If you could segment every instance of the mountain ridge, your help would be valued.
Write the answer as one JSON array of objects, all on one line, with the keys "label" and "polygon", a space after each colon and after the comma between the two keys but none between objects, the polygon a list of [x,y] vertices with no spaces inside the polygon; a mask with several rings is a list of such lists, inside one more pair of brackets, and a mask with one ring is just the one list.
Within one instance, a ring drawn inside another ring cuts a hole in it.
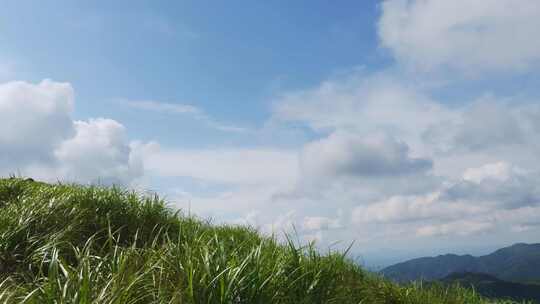
[{"label": "mountain ridge", "polygon": [[489,254],[475,257],[469,254],[464,255],[448,254],[440,255],[433,257],[422,257],[395,264],[387,267],[380,271],[384,276],[399,282],[404,282],[418,280],[436,280],[441,279],[453,273],[459,273],[468,272],[489,274],[506,281],[526,282],[540,279],[540,243],[527,244],[525,243],[517,243],[510,246],[498,249]]}]

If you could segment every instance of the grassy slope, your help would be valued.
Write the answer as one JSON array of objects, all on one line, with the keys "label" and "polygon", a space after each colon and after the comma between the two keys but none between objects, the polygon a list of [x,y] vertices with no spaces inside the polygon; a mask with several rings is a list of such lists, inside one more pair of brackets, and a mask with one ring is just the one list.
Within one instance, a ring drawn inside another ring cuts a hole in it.
[{"label": "grassy slope", "polygon": [[487,297],[521,299],[531,299],[540,302],[540,286],[532,284],[528,284],[512,282],[501,280],[494,276],[487,274],[479,273],[465,272],[463,273],[454,273],[446,277],[442,281],[449,284],[458,283],[464,286],[473,286],[477,292]]},{"label": "grassy slope", "polygon": [[472,293],[458,288],[424,287],[420,285],[398,286],[365,272],[339,253],[319,254],[310,247],[299,247],[292,243],[280,245],[273,239],[260,236],[256,231],[246,227],[214,226],[200,220],[172,213],[159,198],[144,196],[117,188],[84,187],[75,185],[51,185],[13,178],[0,180],[0,303],[427,303],[487,303]]}]

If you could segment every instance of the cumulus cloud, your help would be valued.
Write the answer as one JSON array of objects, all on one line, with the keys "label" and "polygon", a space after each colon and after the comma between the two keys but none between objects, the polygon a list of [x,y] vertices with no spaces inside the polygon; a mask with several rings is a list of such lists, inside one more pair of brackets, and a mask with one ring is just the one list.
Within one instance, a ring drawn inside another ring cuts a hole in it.
[{"label": "cumulus cloud", "polygon": [[140,162],[131,157],[131,150],[122,125],[114,120],[106,119],[91,119],[87,121],[74,121],[71,116],[74,106],[74,91],[70,83],[61,83],[48,80],[35,84],[19,81],[0,84],[0,119],[2,123],[0,130],[0,171],[3,175],[12,174],[22,174],[51,181],[62,180],[85,182],[118,182],[127,183],[142,174]]},{"label": "cumulus cloud", "polygon": [[381,201],[361,205],[355,208],[351,215],[353,223],[360,226],[378,223],[400,225],[412,231],[419,237],[430,237],[444,235],[469,235],[486,232],[503,227],[522,230],[537,226],[532,218],[538,214],[538,205],[540,201],[538,181],[539,172],[527,171],[505,162],[497,162],[467,169],[463,173],[461,178],[443,183],[436,191],[423,195],[397,195]]},{"label": "cumulus cloud", "polygon": [[[312,89],[283,93],[275,103],[273,119],[300,123],[310,128],[318,138],[305,144],[300,153],[300,181],[293,192],[275,196],[275,200],[292,203],[299,212],[308,214],[309,206],[329,210],[333,204],[350,214],[349,221],[342,221],[343,226],[352,231],[350,237],[376,242],[376,238],[423,238],[443,235],[464,236],[496,231],[509,231],[513,226],[522,229],[535,229],[522,210],[537,207],[540,165],[536,161],[538,151],[539,111],[534,99],[527,100],[510,97],[502,98],[486,95],[453,105],[446,104],[433,99],[426,89],[383,73],[371,74],[358,72],[344,78],[331,79]],[[303,216],[295,219],[303,224]],[[311,185],[310,180],[319,181]]]},{"label": "cumulus cloud", "polygon": [[539,172],[531,172],[504,162],[497,162],[499,163],[487,164],[478,168],[471,168],[464,172],[463,179],[445,190],[444,198],[454,200],[464,200],[473,201],[479,203],[489,203],[497,205],[500,208],[517,208],[539,204],[540,202],[540,176]]},{"label": "cumulus cloud", "polygon": [[2,153],[0,157],[0,163],[32,162],[50,159],[54,148],[64,140],[75,134],[75,128],[71,116],[74,100],[74,91],[70,84],[54,82],[50,80],[44,80],[36,85],[20,81],[0,84],[0,120],[2,124],[0,131],[0,147],[2,147]]},{"label": "cumulus cloud", "polygon": [[130,181],[133,177],[142,176],[142,160],[132,156],[130,147],[125,132],[125,127],[116,121],[109,119],[100,118],[87,121],[75,121],[76,135],[72,138],[66,140],[53,152],[59,164],[59,169],[60,175],[65,177],[70,180],[94,181],[98,181],[106,183],[125,183]]},{"label": "cumulus cloud", "polygon": [[432,164],[430,159],[410,157],[409,147],[404,143],[383,135],[358,136],[352,133],[334,132],[329,137],[307,144],[301,155],[301,165],[303,173],[307,176],[352,176],[365,177],[398,176],[421,172],[431,169]]},{"label": "cumulus cloud", "polygon": [[523,70],[532,68],[540,59],[540,40],[530,38],[536,36],[536,32],[540,25],[540,3],[535,0],[494,0],[480,1],[458,0],[449,1],[439,0],[389,0],[382,3],[382,14],[378,24],[378,28],[381,44],[392,52],[399,61],[424,70],[447,67],[469,73],[487,70]]}]

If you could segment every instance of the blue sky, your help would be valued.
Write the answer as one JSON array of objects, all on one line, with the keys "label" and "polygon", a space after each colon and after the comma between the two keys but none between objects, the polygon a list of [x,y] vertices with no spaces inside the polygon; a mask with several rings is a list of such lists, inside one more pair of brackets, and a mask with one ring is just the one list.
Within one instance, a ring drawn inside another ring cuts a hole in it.
[{"label": "blue sky", "polygon": [[[172,103],[188,103],[204,109],[217,120],[253,127],[260,126],[269,115],[270,99],[277,89],[303,87],[315,85],[332,73],[360,65],[383,65],[389,59],[377,51],[375,27],[377,13],[376,2],[359,5],[337,6],[326,3],[313,4],[309,1],[292,5],[286,2],[258,3],[247,1],[234,4],[196,1],[119,1],[112,5],[107,1],[89,4],[73,1],[57,1],[38,4],[34,1],[10,1],[2,12],[2,53],[17,62],[16,75],[23,79],[38,81],[44,78],[70,82],[76,88],[78,96],[76,116],[81,118],[104,115],[120,119],[138,136],[148,139],[158,136],[160,140],[170,140],[170,136],[162,136],[168,128],[163,127],[162,132],[147,132],[149,122],[112,105],[110,99],[118,98],[166,101]],[[208,134],[204,137],[179,134],[188,137],[194,145],[206,144]],[[175,118],[168,126],[181,130],[187,125]]]},{"label": "blue sky", "polygon": [[70,180],[85,183],[120,183],[136,189],[155,190],[165,195],[171,205],[220,222],[254,225],[265,233],[290,231],[294,225],[303,241],[316,240],[321,248],[342,248],[355,240],[354,254],[369,265],[379,265],[418,255],[452,252],[483,254],[494,248],[517,242],[537,242],[540,229],[540,167],[537,163],[540,126],[540,41],[535,32],[540,25],[540,4],[534,0],[488,0],[484,2],[425,0],[349,1],[259,1],[218,2],[214,1],[21,1],[3,1],[0,17],[0,171],[2,175],[18,173],[49,181]]}]

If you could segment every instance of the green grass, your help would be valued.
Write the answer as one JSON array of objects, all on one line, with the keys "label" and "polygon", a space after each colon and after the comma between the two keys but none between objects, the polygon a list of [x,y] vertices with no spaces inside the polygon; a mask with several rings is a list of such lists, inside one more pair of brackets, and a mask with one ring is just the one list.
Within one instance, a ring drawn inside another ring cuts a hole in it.
[{"label": "green grass", "polygon": [[340,303],[427,303],[490,303],[472,292],[459,287],[425,286],[418,284],[399,286],[367,272],[339,252],[330,252],[321,256],[311,245],[301,246],[292,241],[282,244],[271,238],[262,236],[250,227],[216,226],[205,221],[173,212],[156,196],[146,196],[119,188],[87,187],[76,185],[52,185],[14,178],[0,179],[0,303]]}]

